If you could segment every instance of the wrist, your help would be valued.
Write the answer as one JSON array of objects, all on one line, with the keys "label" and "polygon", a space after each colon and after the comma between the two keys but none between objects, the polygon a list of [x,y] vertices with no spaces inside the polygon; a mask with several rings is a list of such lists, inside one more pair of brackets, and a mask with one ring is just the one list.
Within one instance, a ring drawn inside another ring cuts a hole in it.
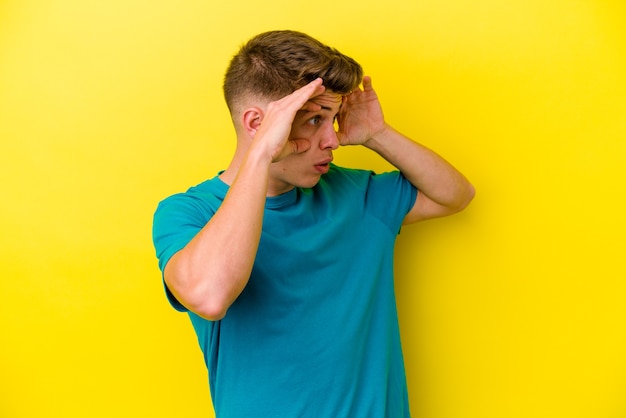
[{"label": "wrist", "polygon": [[252,143],[248,149],[246,155],[245,160],[249,163],[254,165],[258,167],[269,167],[273,161],[274,158],[272,154],[272,150],[268,149],[259,142],[252,141]]},{"label": "wrist", "polygon": [[382,128],[372,134],[363,144],[365,146],[377,152],[381,151],[384,147],[391,139],[395,132],[391,126],[385,123]]}]

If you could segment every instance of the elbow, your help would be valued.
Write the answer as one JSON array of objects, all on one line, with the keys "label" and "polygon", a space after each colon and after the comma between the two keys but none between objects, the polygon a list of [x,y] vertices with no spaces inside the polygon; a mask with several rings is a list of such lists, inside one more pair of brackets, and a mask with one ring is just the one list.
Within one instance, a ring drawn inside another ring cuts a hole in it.
[{"label": "elbow", "polygon": [[[195,280],[185,275],[175,274],[168,274],[167,269],[164,277],[166,285],[174,297],[187,309],[205,319],[212,321],[216,321],[221,319],[225,316],[230,305],[229,301],[222,293],[208,285],[208,280]],[[188,277],[184,280],[180,278]]]},{"label": "elbow", "polygon": [[219,289],[198,289],[188,300],[190,310],[203,318],[212,321],[217,321],[224,318],[232,302],[232,301],[220,292]]},{"label": "elbow", "polygon": [[221,297],[218,291],[209,289],[205,286],[196,286],[185,289],[177,289],[177,291],[173,291],[174,294],[185,307],[194,313],[205,319],[212,321],[221,320],[226,314],[230,304],[225,297]]},{"label": "elbow", "polygon": [[466,189],[465,198],[462,205],[461,210],[466,208],[471,202],[474,198],[476,193],[474,186],[470,183],[469,182]]},{"label": "elbow", "polygon": [[474,186],[468,182],[460,193],[457,194],[457,198],[455,203],[448,206],[451,210],[451,214],[460,212],[469,206],[469,205],[474,198],[476,193]]},{"label": "elbow", "polygon": [[223,319],[226,315],[228,307],[222,304],[209,304],[206,303],[195,306],[190,306],[189,309],[196,314],[205,319],[211,321],[217,321]]},{"label": "elbow", "polygon": [[217,321],[224,318],[230,305],[225,299],[218,297],[214,292],[210,292],[206,290],[197,289],[184,289],[186,290],[180,289],[172,289],[172,292],[177,299],[181,302],[181,304],[194,313],[203,318],[210,321]]}]

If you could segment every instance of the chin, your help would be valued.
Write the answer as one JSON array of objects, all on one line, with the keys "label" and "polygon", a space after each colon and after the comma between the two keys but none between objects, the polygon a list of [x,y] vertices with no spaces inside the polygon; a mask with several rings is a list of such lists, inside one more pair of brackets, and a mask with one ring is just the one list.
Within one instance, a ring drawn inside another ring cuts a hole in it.
[{"label": "chin", "polygon": [[318,184],[321,178],[319,175],[314,177],[308,178],[297,183],[296,182],[296,187],[308,189],[308,188],[312,188]]}]

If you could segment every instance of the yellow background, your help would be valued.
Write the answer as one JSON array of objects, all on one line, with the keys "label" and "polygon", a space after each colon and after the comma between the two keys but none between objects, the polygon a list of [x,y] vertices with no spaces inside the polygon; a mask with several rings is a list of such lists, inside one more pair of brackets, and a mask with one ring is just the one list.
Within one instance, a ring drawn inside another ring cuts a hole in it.
[{"label": "yellow background", "polygon": [[[626,416],[626,270],[624,256],[626,200],[626,4],[621,0],[477,0],[346,2],[81,0],[0,0],[0,132],[1,144],[0,417],[212,417],[205,367],[186,316],[172,311],[164,298],[150,237],[152,214],[159,200],[211,176],[228,163],[235,140],[221,95],[221,79],[228,60],[242,42],[260,31],[285,27],[308,32],[360,61],[374,81],[389,123],[444,155],[472,180],[479,194],[463,214],[403,229],[397,252],[397,292],[413,415],[428,418],[620,418]],[[338,163],[382,170],[389,166],[366,151],[353,148],[338,151]]]}]

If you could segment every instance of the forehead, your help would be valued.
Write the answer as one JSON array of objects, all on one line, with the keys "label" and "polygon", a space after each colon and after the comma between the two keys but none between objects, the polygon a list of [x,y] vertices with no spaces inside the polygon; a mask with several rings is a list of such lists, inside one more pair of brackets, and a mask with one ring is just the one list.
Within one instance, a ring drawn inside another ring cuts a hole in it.
[{"label": "forehead", "polygon": [[331,91],[325,91],[324,93],[309,100],[311,102],[319,105],[326,110],[337,111],[341,105],[342,101],[342,95],[335,93]]}]

